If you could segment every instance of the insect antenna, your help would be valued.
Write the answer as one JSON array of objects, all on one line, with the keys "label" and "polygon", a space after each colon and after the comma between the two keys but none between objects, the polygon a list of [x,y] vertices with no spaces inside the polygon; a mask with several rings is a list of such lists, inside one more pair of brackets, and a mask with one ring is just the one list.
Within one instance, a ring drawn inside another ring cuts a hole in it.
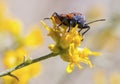
[{"label": "insect antenna", "polygon": [[44,20],[47,20],[52,18],[44,18]]},{"label": "insect antenna", "polygon": [[101,19],[97,20],[86,23],[87,25],[95,22],[101,21],[105,21],[105,19]]}]

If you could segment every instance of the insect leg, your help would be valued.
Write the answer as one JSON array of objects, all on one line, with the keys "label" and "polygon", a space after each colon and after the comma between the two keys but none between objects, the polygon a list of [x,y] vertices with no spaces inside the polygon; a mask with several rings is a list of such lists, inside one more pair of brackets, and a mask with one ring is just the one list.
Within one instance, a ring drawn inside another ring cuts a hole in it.
[{"label": "insect leg", "polygon": [[58,13],[54,12],[52,15],[52,16],[56,16],[59,17]]},{"label": "insect leg", "polygon": [[[82,29],[81,27],[79,31],[78,32],[80,36],[81,34],[80,33]],[[80,41],[83,41],[83,37],[82,40]],[[83,36],[83,35],[82,34],[82,36]]]},{"label": "insect leg", "polygon": [[88,26],[86,27],[87,31],[86,29],[82,34],[82,36],[91,28]]},{"label": "insect leg", "polygon": [[77,22],[74,20],[72,19],[68,19],[67,17],[67,19],[68,23],[67,21],[68,27],[68,33],[70,31],[71,27],[74,27],[75,26]]},{"label": "insect leg", "polygon": [[80,30],[78,31],[79,35],[82,29],[81,27]]},{"label": "insect leg", "polygon": [[57,26],[59,29],[59,25],[60,26],[64,23],[62,22]]},{"label": "insect leg", "polygon": [[71,31],[70,30],[70,24],[68,27],[68,31],[67,32]]},{"label": "insect leg", "polygon": [[[58,18],[58,14],[55,12],[51,15],[53,16],[57,16]],[[46,17],[48,18],[44,18],[44,20],[52,19],[48,17]]]},{"label": "insect leg", "polygon": [[65,19],[63,19],[59,25],[57,27],[61,26],[63,24],[65,24],[63,23],[67,20]]},{"label": "insect leg", "polygon": [[57,13],[55,12],[51,15],[57,15]]},{"label": "insect leg", "polygon": [[52,18],[50,18],[44,18],[44,20],[48,20]]}]

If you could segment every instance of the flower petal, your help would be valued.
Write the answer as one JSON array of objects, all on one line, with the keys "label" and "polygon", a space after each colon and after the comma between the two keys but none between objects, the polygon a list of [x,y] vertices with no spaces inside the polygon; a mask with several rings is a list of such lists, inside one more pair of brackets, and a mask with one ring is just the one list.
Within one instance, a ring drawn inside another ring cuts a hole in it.
[{"label": "flower petal", "polygon": [[68,64],[68,65],[66,69],[66,72],[69,73],[71,73],[72,72],[74,68],[74,64],[72,63]]}]

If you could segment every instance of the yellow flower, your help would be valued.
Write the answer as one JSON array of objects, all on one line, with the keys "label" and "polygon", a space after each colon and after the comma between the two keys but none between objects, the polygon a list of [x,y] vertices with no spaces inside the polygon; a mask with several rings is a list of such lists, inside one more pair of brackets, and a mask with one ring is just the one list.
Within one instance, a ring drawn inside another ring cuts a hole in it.
[{"label": "yellow flower", "polygon": [[51,44],[48,46],[49,49],[55,53],[59,53],[60,51],[60,50],[57,45]]},{"label": "yellow flower", "polygon": [[81,43],[83,38],[82,37],[78,32],[77,30],[78,26],[77,24],[75,27],[71,27],[70,31],[68,33],[67,31],[67,27],[65,26],[61,26],[58,28],[55,22],[55,18],[51,17],[53,18],[51,19],[53,24],[53,27],[50,28],[49,26],[42,21],[41,22],[41,23],[45,29],[47,29],[49,33],[48,35],[55,41],[55,44],[51,44],[49,45],[49,49],[54,53],[58,53],[63,60],[67,62],[69,62],[69,63],[66,69],[67,72],[70,73],[73,71],[74,67],[74,65],[78,65],[76,66],[80,69],[83,67],[79,64],[81,63],[84,63],[89,65],[91,67],[93,66],[88,56],[90,55],[94,55],[96,56],[100,54],[97,52],[93,52],[86,48],[79,48],[79,47]]},{"label": "yellow flower", "polygon": [[92,69],[93,66],[88,56],[90,55],[94,55],[95,56],[101,54],[97,52],[93,52],[86,48],[81,49],[77,48],[74,47],[74,44],[71,44],[69,49],[66,53],[62,53],[61,56],[61,58],[65,61],[69,62],[68,67],[67,65],[66,71],[69,73],[71,73],[74,68],[73,69],[75,63],[79,69],[82,69],[82,66],[79,64],[82,63],[88,64]]},{"label": "yellow flower", "polygon": [[4,56],[3,61],[6,67],[9,68],[10,68],[19,64],[23,62],[24,56],[28,56],[27,53],[27,51],[22,47],[19,48],[15,50],[11,50],[7,51],[6,52]]},{"label": "yellow flower", "polygon": [[[19,78],[19,80],[18,82],[15,78],[8,76],[4,76],[3,79],[4,84],[27,84],[30,78],[38,74],[40,70],[40,64],[39,63],[36,63],[32,64],[23,68],[17,70],[11,73],[13,74]],[[17,65],[23,62],[24,62],[24,56],[27,56],[26,59],[28,57],[27,53],[27,51],[22,47],[19,48],[15,50],[11,50],[5,53],[5,55],[3,59],[4,65],[5,63],[6,68],[12,68],[12,67]]]},{"label": "yellow flower", "polygon": [[24,45],[30,47],[35,47],[40,45],[41,43],[42,45],[43,39],[40,29],[36,26],[33,26],[31,31],[24,39]]},{"label": "yellow flower", "polygon": [[42,26],[47,30],[49,31],[49,32],[48,36],[52,36],[51,37],[56,43],[59,42],[60,34],[60,32],[58,28],[57,29],[55,28],[51,28],[48,26],[42,21],[41,22]]},{"label": "yellow flower", "polygon": [[[2,35],[5,31],[5,35],[7,33],[11,34],[12,37],[16,37],[12,39],[15,44],[13,45],[12,46],[13,50],[9,50],[5,51],[3,58],[3,62],[5,66],[5,68],[11,68],[20,64],[20,63],[27,62],[27,64],[30,60],[31,61],[28,55],[28,53],[25,49],[26,46],[32,47],[32,48],[36,46],[37,46],[43,42],[43,38],[42,37],[41,32],[37,26],[34,26],[30,33],[25,37],[21,35],[21,30],[22,26],[20,21],[10,16],[9,15],[7,10],[6,12],[6,8],[4,3],[2,1],[4,0],[0,1],[0,32],[3,32]],[[38,74],[40,70],[41,67],[39,63],[36,63],[32,64],[23,68],[17,70],[11,73],[14,75],[18,77],[19,81],[18,81],[14,78],[10,76],[4,76],[3,79],[3,83],[6,84],[28,84],[29,79]],[[25,58],[29,58],[26,60],[25,62]]]},{"label": "yellow flower", "polygon": [[21,30],[22,26],[20,21],[16,19],[10,18],[6,18],[8,19],[4,19],[1,23],[0,27],[5,31],[7,31],[11,33],[11,34],[15,36],[20,34],[21,32]]},{"label": "yellow flower", "polygon": [[63,29],[61,33],[60,29],[55,27],[56,28],[51,28],[48,26],[42,21],[41,22],[41,23],[45,29],[46,28],[49,32],[49,34],[48,34],[57,44],[55,45],[60,45],[58,46],[65,49],[68,48],[71,43],[73,43],[77,46],[79,46],[81,42],[82,38],[79,34],[79,33],[75,31],[77,31],[77,27],[79,26],[75,26],[73,29],[72,27],[70,32],[63,32],[67,29],[65,28],[61,28]]},{"label": "yellow flower", "polygon": [[21,22],[19,20],[15,19],[14,18],[7,15],[8,14],[8,10],[7,12],[5,4],[1,1],[0,2],[0,32],[3,31],[5,31],[6,33],[6,31],[15,36],[15,37],[19,35],[21,32],[21,30],[22,26],[21,28]]}]

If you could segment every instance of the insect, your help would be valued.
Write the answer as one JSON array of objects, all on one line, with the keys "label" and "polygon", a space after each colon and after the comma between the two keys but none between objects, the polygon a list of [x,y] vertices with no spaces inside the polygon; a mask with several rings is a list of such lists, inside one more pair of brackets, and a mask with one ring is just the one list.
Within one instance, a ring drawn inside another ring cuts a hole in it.
[{"label": "insect", "polygon": [[[82,37],[90,28],[89,24],[100,21],[105,21],[105,19],[101,19],[97,20],[87,23],[86,22],[85,16],[82,14],[78,12],[74,12],[66,14],[59,14],[55,12],[52,14],[52,16],[55,20],[56,24],[58,24],[58,27],[62,25],[64,25],[68,26],[68,32],[69,32],[71,27],[75,27],[78,23],[78,27],[79,31],[78,31],[80,34],[81,30],[86,29],[82,34]],[[43,18],[46,19],[51,19],[49,18]]]}]

